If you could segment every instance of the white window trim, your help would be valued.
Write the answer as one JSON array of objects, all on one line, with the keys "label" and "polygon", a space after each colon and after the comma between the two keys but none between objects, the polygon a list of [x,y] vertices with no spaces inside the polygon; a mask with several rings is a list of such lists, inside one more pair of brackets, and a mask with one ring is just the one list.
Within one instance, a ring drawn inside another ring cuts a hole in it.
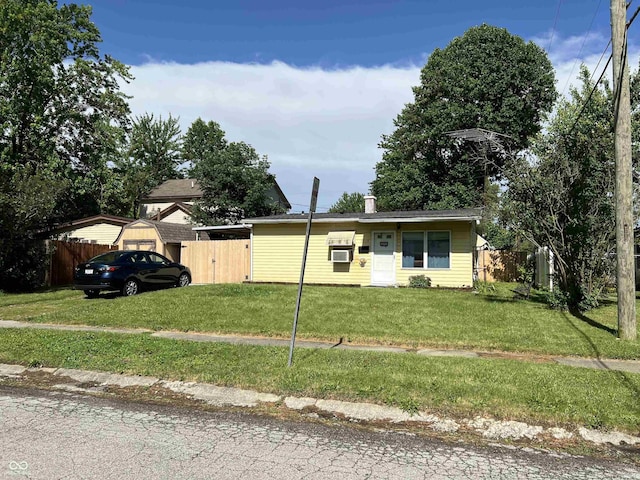
[{"label": "white window trim", "polygon": [[[429,230],[425,232],[425,269],[432,271],[448,271],[452,269],[452,235],[450,230]],[[445,268],[428,268],[428,233],[448,233],[449,239],[449,250],[448,254],[449,262],[449,266]]]},{"label": "white window trim", "polygon": [[[429,271],[448,271],[452,269],[452,237],[451,230],[407,230],[401,232],[401,249],[400,253],[401,259],[404,253],[402,246],[404,241],[404,233],[423,233],[423,267],[406,267],[402,266],[402,258],[401,260],[401,270],[418,271],[428,270]],[[428,233],[448,233],[449,237],[449,266],[445,268],[432,268],[428,267]]]},{"label": "white window trim", "polygon": [[[407,230],[401,232],[401,249],[400,254],[401,258],[400,262],[401,266],[401,270],[411,270],[416,271],[426,270],[426,231],[422,230]],[[403,246],[405,233],[421,233],[423,237],[423,267],[406,267],[402,266],[402,259],[404,256],[404,250]]]}]

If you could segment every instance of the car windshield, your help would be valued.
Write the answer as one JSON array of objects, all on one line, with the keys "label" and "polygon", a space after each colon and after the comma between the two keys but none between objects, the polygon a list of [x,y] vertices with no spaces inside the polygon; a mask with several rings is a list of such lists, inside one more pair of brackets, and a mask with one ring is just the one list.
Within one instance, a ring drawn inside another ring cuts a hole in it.
[{"label": "car windshield", "polygon": [[102,263],[107,264],[112,263],[117,261],[124,255],[129,252],[115,251],[112,252],[108,252],[95,257],[89,260],[89,263]]}]

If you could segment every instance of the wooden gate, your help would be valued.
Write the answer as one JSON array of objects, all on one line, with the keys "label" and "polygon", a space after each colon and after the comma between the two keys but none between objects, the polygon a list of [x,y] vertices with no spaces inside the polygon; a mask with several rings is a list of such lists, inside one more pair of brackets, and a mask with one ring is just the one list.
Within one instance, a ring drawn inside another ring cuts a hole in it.
[{"label": "wooden gate", "polygon": [[519,266],[526,264],[527,254],[526,252],[503,250],[478,250],[478,259],[477,270],[478,280],[488,282],[513,282],[518,281],[519,272],[518,271]]},{"label": "wooden gate", "polygon": [[117,246],[61,241],[53,240],[49,242],[49,248],[52,253],[48,280],[46,283],[51,286],[67,285],[73,283],[73,272],[75,265],[85,261],[100,254],[113,250],[117,250]]},{"label": "wooden gate", "polygon": [[192,282],[197,284],[226,283],[239,283],[250,279],[250,240],[246,239],[239,240],[186,241],[182,241],[181,263],[190,268],[192,275]]}]

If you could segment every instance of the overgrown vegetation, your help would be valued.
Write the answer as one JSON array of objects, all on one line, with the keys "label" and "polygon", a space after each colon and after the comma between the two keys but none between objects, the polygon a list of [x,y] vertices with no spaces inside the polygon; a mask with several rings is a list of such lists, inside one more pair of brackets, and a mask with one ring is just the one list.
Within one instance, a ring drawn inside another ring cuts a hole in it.
[{"label": "overgrown vegetation", "polygon": [[37,0],[4,0],[0,7],[0,289],[17,290],[34,288],[44,267],[45,258],[37,244],[37,237],[55,222],[83,213],[96,213],[111,197],[113,183],[107,166],[128,123],[129,108],[125,97],[119,90],[119,82],[131,80],[128,68],[111,57],[100,55],[97,45],[101,40],[99,31],[90,19],[91,7]]},{"label": "overgrown vegetation", "polygon": [[[549,294],[553,304],[562,305],[565,300],[569,308],[585,311],[598,306],[601,295],[614,269],[615,230],[613,128],[612,93],[608,87],[595,88],[588,71],[582,68],[580,88],[571,90],[571,100],[560,100],[557,112],[546,132],[539,137],[534,148],[535,157],[517,157],[507,168],[508,187],[507,206],[509,216],[514,227],[538,246],[549,247],[555,256],[556,276],[559,292]],[[581,116],[576,119],[576,112],[585,104],[587,97],[591,97]]]}]

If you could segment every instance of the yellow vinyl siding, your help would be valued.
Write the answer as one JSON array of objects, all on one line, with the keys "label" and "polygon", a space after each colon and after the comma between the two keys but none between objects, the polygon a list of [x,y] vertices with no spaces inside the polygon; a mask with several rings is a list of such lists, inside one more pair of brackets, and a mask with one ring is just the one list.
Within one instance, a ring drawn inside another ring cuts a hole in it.
[{"label": "yellow vinyl siding", "polygon": [[[344,284],[371,285],[371,263],[372,253],[358,254],[358,247],[369,246],[370,252],[374,249],[370,232],[395,230],[395,244],[396,284],[407,285],[410,276],[423,274],[431,278],[433,286],[461,287],[472,285],[472,273],[471,224],[467,222],[435,222],[415,224],[402,224],[399,230],[395,223],[371,224],[354,223],[317,223],[312,226],[304,283]],[[299,280],[305,236],[306,224],[302,223],[293,224],[254,224],[252,242],[252,280],[258,282],[282,282],[295,283]],[[441,270],[427,269],[402,269],[402,246],[401,231],[451,231],[451,247],[450,268]],[[352,262],[345,264],[330,262],[331,247],[326,245],[327,234],[332,231],[356,231]]]},{"label": "yellow vinyl siding", "polygon": [[[359,255],[357,247],[362,245],[366,235],[368,243],[369,235],[357,230],[356,223],[312,224],[304,283],[347,284],[367,285],[370,281],[370,268],[369,255]],[[306,223],[270,225],[254,225],[252,242],[253,264],[253,281],[278,282],[298,282],[299,278],[305,239]],[[329,231],[355,230],[355,249],[353,249],[353,261],[344,264],[332,263],[330,259],[330,247],[326,245],[326,238]],[[366,260],[365,266],[360,266],[360,257]]]},{"label": "yellow vinyl siding", "polygon": [[120,226],[105,223],[88,226],[67,232],[59,236],[62,238],[75,239],[79,241],[83,241],[100,244],[109,245],[113,244],[116,240],[121,231],[122,227]]},{"label": "yellow vinyl siding", "polygon": [[[432,222],[416,224],[404,224],[397,234],[396,241],[396,280],[399,285],[408,285],[410,276],[423,275],[430,278],[432,286],[457,287],[471,286],[473,282],[473,257],[471,237],[471,224],[467,222]],[[412,231],[428,232],[433,231],[450,231],[450,269],[411,268],[402,268],[402,239],[401,232],[409,232]]]}]

